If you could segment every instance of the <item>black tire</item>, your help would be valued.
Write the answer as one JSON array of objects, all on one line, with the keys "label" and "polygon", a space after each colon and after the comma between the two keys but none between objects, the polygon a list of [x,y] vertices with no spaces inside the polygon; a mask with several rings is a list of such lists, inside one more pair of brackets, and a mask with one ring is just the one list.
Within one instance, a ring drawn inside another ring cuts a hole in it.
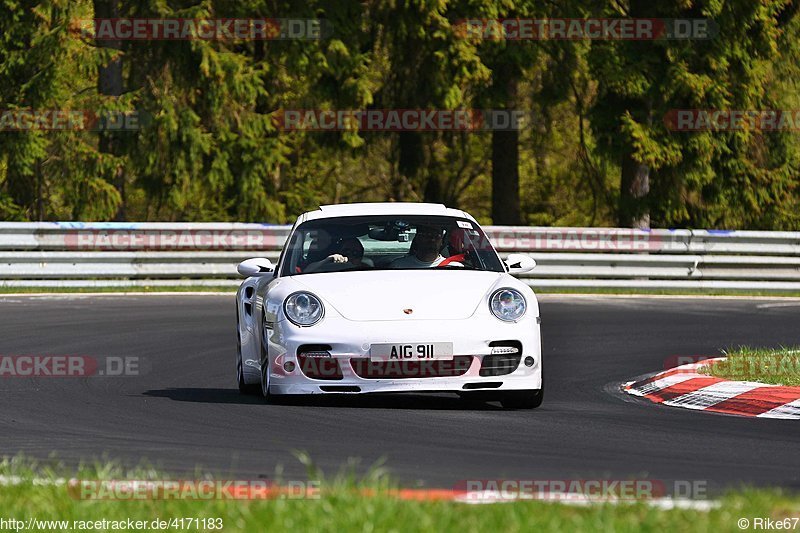
[{"label": "black tire", "polygon": [[241,340],[239,328],[240,327],[238,313],[237,311],[236,337],[237,343],[237,382],[239,393],[246,395],[257,395],[260,390],[260,384],[247,384],[244,379],[243,364],[241,350]]},{"label": "black tire", "polygon": [[268,351],[267,344],[268,342],[266,324],[262,320],[261,331],[262,338],[261,341],[261,370],[260,391],[265,403],[275,403],[275,396],[270,393],[269,388],[269,372],[270,374]]},{"label": "black tire", "polygon": [[509,409],[535,409],[542,405],[543,397],[543,388],[541,389],[517,391],[513,391],[504,393],[500,400],[502,407]]},{"label": "black tire", "polygon": [[240,357],[237,366],[237,380],[239,392],[244,395],[252,396],[253,395],[257,395],[260,391],[260,384],[247,384],[244,380],[243,369],[241,359]]},{"label": "black tire", "polygon": [[269,369],[268,360],[263,365],[261,371],[261,379],[260,388],[261,394],[263,398],[266,403],[271,403],[272,399],[272,396],[269,391]]},{"label": "black tire", "polygon": [[542,375],[540,389],[504,392],[500,399],[502,407],[508,409],[534,409],[540,407],[543,401],[544,381],[544,375]]}]

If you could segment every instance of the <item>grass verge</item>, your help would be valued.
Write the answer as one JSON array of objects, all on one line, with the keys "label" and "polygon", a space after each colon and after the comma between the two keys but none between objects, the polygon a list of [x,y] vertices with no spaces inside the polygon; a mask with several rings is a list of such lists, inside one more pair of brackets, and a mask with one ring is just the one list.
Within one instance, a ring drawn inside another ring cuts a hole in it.
[{"label": "grass verge", "polygon": [[[722,496],[718,506],[706,511],[683,509],[662,510],[646,503],[575,506],[537,501],[476,505],[443,501],[408,501],[392,497],[384,477],[370,477],[366,479],[341,478],[322,484],[319,499],[285,499],[250,501],[238,501],[215,499],[206,501],[190,500],[85,501],[70,495],[65,485],[52,484],[55,479],[66,477],[58,468],[37,466],[13,460],[0,463],[0,476],[15,479],[15,483],[0,486],[0,506],[7,531],[21,528],[9,527],[9,519],[24,521],[35,519],[39,529],[54,531],[62,529],[60,525],[42,523],[48,520],[67,521],[70,529],[80,530],[81,523],[101,521],[138,521],[150,524],[156,519],[169,521],[184,519],[183,526],[163,529],[198,531],[459,531],[637,531],[740,531],[739,519],[746,518],[753,527],[755,517],[792,521],[800,515],[800,497],[777,490],[742,490]],[[164,479],[152,470],[126,471],[114,466],[97,466],[72,473],[79,479]],[[186,527],[188,519],[197,520]],[[51,482],[42,484],[42,478]],[[144,530],[156,529],[151,525]],[[366,497],[365,489],[371,489]]]},{"label": "grass verge", "polygon": [[206,286],[142,286],[120,287],[4,287],[0,286],[0,295],[5,294],[70,294],[93,293],[136,293],[183,292],[207,292],[211,293],[222,292],[229,293],[233,296],[236,292],[236,287],[218,286],[220,287]]},{"label": "grass verge", "polygon": [[776,349],[741,346],[722,352],[727,356],[725,360],[701,368],[701,373],[725,379],[741,381],[754,381],[763,383],[790,386],[800,386],[800,347],[784,347]]}]

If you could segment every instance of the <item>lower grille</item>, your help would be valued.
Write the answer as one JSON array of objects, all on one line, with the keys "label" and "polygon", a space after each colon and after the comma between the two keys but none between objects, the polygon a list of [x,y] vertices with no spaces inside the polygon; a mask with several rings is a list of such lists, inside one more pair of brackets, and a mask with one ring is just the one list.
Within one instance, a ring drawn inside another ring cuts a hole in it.
[{"label": "lower grille", "polygon": [[413,361],[402,361],[398,360],[384,361],[372,361],[367,358],[350,358],[351,365],[356,375],[363,379],[410,379],[440,377],[455,377],[465,375],[472,363],[473,356],[454,356],[453,360]]},{"label": "lower grille", "polygon": [[320,386],[320,389],[324,392],[343,392],[356,393],[361,391],[361,388],[357,386],[332,386]]},{"label": "lower grille", "polygon": [[511,374],[519,365],[521,357],[520,355],[484,355],[479,375],[482,376],[496,376]]}]

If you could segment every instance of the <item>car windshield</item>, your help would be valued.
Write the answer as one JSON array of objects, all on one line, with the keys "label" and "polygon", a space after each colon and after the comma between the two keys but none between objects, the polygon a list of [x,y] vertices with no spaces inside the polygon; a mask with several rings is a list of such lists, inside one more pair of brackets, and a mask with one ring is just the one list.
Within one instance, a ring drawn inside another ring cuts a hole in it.
[{"label": "car windshield", "polygon": [[281,274],[285,276],[325,272],[374,270],[435,268],[439,270],[475,270],[505,272],[502,263],[483,232],[478,225],[467,219],[437,216],[370,216],[330,218],[308,221],[297,227],[284,253]]}]

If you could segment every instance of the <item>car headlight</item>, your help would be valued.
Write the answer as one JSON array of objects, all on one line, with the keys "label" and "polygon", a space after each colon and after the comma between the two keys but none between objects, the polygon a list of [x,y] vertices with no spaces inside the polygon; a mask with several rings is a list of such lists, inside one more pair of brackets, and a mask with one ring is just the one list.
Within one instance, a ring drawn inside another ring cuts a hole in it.
[{"label": "car headlight", "polygon": [[310,293],[306,292],[296,292],[287,297],[284,303],[284,310],[287,317],[294,324],[300,326],[310,326],[315,324],[323,317],[324,309],[322,302],[317,297]]},{"label": "car headlight", "polygon": [[489,302],[492,313],[499,319],[504,321],[513,322],[518,321],[525,314],[527,307],[526,301],[524,297],[519,291],[509,288],[503,288],[494,292],[491,297]]}]

